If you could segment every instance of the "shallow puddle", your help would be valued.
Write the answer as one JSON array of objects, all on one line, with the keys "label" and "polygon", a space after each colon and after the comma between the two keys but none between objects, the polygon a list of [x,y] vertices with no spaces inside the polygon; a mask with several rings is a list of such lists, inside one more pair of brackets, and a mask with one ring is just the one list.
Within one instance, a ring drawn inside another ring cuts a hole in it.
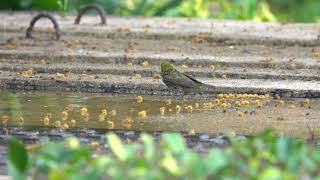
[{"label": "shallow puddle", "polygon": [[98,94],[70,93],[42,92],[24,92],[0,91],[0,114],[3,125],[29,127],[44,127],[48,126],[54,128],[58,126],[62,128],[75,128],[112,129],[150,131],[186,131],[190,133],[207,133],[211,134],[224,133],[239,134],[248,135],[257,133],[266,128],[271,127],[275,128],[279,134],[286,134],[303,137],[310,137],[310,131],[317,133],[317,130],[320,125],[319,119],[320,111],[319,99],[311,99],[310,101],[306,99],[289,99],[283,100],[272,97],[264,96],[240,94],[222,95],[218,98],[204,99],[199,99],[196,97],[185,99],[176,99],[172,97],[166,97],[142,96],[143,101],[139,103],[136,96],[126,95]]}]

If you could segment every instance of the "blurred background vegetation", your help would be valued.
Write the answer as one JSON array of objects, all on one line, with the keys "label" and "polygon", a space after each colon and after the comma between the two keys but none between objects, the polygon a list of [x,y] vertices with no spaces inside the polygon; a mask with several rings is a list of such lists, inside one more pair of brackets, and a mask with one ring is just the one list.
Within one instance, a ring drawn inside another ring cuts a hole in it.
[{"label": "blurred background vegetation", "polygon": [[197,17],[208,18],[231,19],[245,19],[259,21],[299,22],[320,22],[320,0],[0,0],[0,9],[5,10],[31,10],[35,9],[56,10],[60,11],[64,15],[73,13],[80,7],[89,3],[99,3],[105,8],[108,14],[120,16],[161,16],[184,17]]}]

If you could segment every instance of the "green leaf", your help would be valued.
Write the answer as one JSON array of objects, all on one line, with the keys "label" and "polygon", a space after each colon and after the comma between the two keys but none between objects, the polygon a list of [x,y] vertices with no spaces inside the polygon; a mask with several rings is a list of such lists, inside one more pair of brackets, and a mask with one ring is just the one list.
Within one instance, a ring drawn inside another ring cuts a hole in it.
[{"label": "green leaf", "polygon": [[145,134],[142,134],[141,137],[141,139],[144,145],[144,155],[147,160],[150,161],[152,160],[154,153],[154,147],[153,138],[149,135]]},{"label": "green leaf", "polygon": [[111,149],[116,156],[120,161],[126,161],[128,157],[126,150],[119,137],[113,133],[109,133],[108,135],[107,133],[107,139]]},{"label": "green leaf", "polygon": [[18,139],[13,138],[9,138],[8,143],[8,160],[15,169],[22,174],[24,174],[27,172],[28,166],[28,156],[27,151],[22,143],[17,140]]},{"label": "green leaf", "polygon": [[265,180],[273,180],[282,179],[281,169],[280,171],[278,168],[273,167],[269,167],[265,169],[262,173],[258,179]]},{"label": "green leaf", "polygon": [[162,135],[162,141],[163,145],[171,151],[175,152],[173,153],[179,153],[177,154],[184,152],[186,148],[185,145],[185,143],[183,139],[180,134],[174,133],[166,133]]},{"label": "green leaf", "polygon": [[187,151],[184,154],[182,162],[182,167],[180,166],[187,174],[190,178],[191,179],[205,179],[205,178],[207,175],[206,167],[206,163],[205,159],[200,158],[199,154],[197,152],[191,151]]},{"label": "green leaf", "polygon": [[162,159],[161,164],[163,168],[164,168],[170,173],[175,176],[180,176],[182,173],[182,169],[180,169],[177,163],[176,158],[175,160],[171,153],[166,153],[164,158]]},{"label": "green leaf", "polygon": [[108,156],[101,156],[95,159],[96,161],[96,163],[97,167],[102,169],[108,166],[109,164],[110,166],[113,160]]},{"label": "green leaf", "polygon": [[223,152],[223,150],[215,148],[209,151],[207,158],[207,167],[210,173],[216,173],[220,171],[220,170],[228,165],[228,158],[226,154],[226,153]]},{"label": "green leaf", "polygon": [[9,174],[14,180],[25,180],[26,178],[26,174],[23,174],[16,169],[18,168],[14,168],[16,167],[9,161],[7,161],[7,166]]},{"label": "green leaf", "polygon": [[277,157],[280,158],[278,159],[284,162],[288,159],[290,147],[290,139],[286,137],[280,136],[282,137],[278,138],[276,146],[277,150],[276,148]]},{"label": "green leaf", "polygon": [[63,171],[50,171],[48,175],[48,179],[51,180],[66,180],[68,179],[67,174]]},{"label": "green leaf", "polygon": [[91,180],[95,180],[102,179],[99,177],[103,174],[99,174],[95,169],[91,169],[91,171],[89,172],[83,173],[85,172],[79,172],[70,174],[67,180],[89,180],[87,179]]}]

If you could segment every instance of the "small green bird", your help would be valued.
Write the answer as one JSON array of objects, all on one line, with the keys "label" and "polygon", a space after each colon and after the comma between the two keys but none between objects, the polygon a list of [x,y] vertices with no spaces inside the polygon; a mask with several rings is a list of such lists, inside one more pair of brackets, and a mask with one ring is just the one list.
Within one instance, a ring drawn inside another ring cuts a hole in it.
[{"label": "small green bird", "polygon": [[174,66],[169,62],[165,61],[161,63],[161,74],[163,82],[170,88],[173,89],[180,91],[187,92],[194,91],[192,92],[207,91],[212,91],[214,87],[209,85],[204,84],[202,83],[190,76],[180,72],[176,70]]}]

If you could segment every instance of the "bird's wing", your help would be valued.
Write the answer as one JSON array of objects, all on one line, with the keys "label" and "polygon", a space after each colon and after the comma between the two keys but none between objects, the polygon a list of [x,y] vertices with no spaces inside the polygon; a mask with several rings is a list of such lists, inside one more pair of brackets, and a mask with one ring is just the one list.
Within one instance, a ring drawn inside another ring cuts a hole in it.
[{"label": "bird's wing", "polygon": [[182,73],[182,74],[194,82],[198,84],[203,84],[203,83],[197,80],[192,76],[188,75],[184,73]]},{"label": "bird's wing", "polygon": [[204,90],[208,90],[214,88],[212,86],[201,82],[195,79],[193,79],[195,78],[191,76],[183,73],[183,75],[184,75],[195,83],[197,88],[202,88]]},{"label": "bird's wing", "polygon": [[196,88],[200,82],[181,73],[177,72],[169,75],[164,75],[163,77],[163,81],[169,86],[178,86],[186,88]]}]

